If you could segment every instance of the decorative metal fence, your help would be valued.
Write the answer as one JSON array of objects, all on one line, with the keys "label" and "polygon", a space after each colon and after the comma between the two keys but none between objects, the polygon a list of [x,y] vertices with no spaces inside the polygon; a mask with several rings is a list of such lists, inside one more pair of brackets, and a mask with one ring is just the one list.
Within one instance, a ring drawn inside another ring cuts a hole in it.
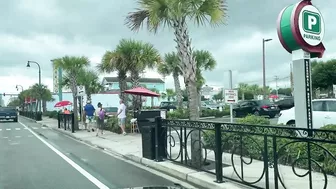
[{"label": "decorative metal fence", "polygon": [[[216,182],[220,183],[226,180],[231,180],[255,188],[297,188],[294,183],[305,183],[307,186],[298,186],[305,188],[323,188],[331,187],[329,181],[336,182],[336,130],[327,130],[309,129],[279,126],[270,126],[250,125],[179,120],[169,120],[158,118],[156,121],[156,160],[167,159],[182,165],[207,172],[216,175]],[[164,143],[159,143],[159,138],[167,138]],[[161,155],[160,148],[164,148],[166,153]]]},{"label": "decorative metal fence", "polygon": [[38,112],[26,111],[19,111],[19,115],[22,116],[32,119],[36,120],[37,121],[41,121],[42,119],[42,112]]}]

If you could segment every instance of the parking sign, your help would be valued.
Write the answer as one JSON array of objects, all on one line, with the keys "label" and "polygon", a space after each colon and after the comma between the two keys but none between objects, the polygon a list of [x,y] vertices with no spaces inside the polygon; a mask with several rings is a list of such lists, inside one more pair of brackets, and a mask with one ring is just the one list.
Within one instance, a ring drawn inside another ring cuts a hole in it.
[{"label": "parking sign", "polygon": [[238,90],[229,89],[225,89],[227,90],[224,90],[225,96],[224,94],[225,102],[225,103],[230,104],[234,104],[238,102]]}]

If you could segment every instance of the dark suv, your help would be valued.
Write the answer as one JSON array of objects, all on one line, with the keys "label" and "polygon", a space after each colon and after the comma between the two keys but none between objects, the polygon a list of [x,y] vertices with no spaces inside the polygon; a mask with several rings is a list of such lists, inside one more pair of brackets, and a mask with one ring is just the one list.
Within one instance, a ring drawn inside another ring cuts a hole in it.
[{"label": "dark suv", "polygon": [[280,110],[277,105],[272,102],[268,100],[249,100],[245,101],[242,101],[237,104],[233,109],[233,116],[236,117],[243,117],[248,115],[251,114],[259,116],[269,116],[270,118],[274,118],[280,111]]},{"label": "dark suv", "polygon": [[169,101],[164,101],[160,103],[160,109],[164,109],[168,111],[171,109],[175,110],[176,108],[177,110],[177,102],[171,101],[173,102]]}]

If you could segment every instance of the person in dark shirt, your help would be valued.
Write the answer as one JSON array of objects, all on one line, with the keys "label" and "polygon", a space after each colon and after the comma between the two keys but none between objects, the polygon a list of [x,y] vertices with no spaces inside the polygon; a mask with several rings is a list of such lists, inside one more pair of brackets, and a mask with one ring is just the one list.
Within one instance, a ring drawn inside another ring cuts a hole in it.
[{"label": "person in dark shirt", "polygon": [[86,118],[85,124],[85,128],[90,132],[90,127],[93,132],[94,130],[93,126],[92,128],[92,123],[94,119],[95,109],[93,105],[92,105],[90,100],[88,100],[86,105],[84,107],[84,111]]}]

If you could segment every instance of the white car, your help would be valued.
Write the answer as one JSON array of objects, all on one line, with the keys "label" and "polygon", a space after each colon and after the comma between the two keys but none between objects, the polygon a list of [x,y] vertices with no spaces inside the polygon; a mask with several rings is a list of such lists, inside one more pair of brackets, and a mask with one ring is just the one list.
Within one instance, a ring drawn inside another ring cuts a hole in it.
[{"label": "white car", "polygon": [[[313,125],[314,129],[318,129],[326,125],[331,124],[336,124],[336,99],[317,99],[312,101],[313,115]],[[293,126],[295,126],[295,107],[292,108],[287,110],[285,110],[281,111],[278,120],[278,124],[288,125]]]}]

